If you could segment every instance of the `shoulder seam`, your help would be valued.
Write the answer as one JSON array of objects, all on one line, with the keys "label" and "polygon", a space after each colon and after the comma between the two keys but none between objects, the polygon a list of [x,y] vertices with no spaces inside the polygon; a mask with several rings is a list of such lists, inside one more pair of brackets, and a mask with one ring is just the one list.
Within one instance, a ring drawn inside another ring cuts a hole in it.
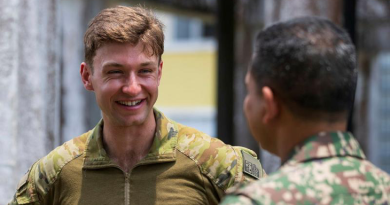
[{"label": "shoulder seam", "polygon": [[[217,177],[212,175],[208,170],[204,169],[204,168],[195,157],[188,153],[187,154],[182,150],[181,150],[179,144],[176,148],[177,150],[185,156],[191,159],[196,165],[204,176],[205,174],[215,186],[224,191],[225,191],[224,185],[222,184],[218,184],[218,179]],[[210,138],[210,141],[207,143],[211,144],[211,141],[214,140],[218,140],[220,141],[218,138],[213,138],[202,132],[190,127],[183,126],[180,128],[187,128],[194,129],[195,132],[191,133],[191,135],[195,135],[195,138],[202,138],[202,135],[205,135]],[[232,149],[236,158],[238,158],[237,154],[232,146],[230,145],[224,144],[221,140],[221,144],[222,142],[228,149]],[[237,174],[234,175],[236,176],[232,176],[232,180],[236,181]],[[178,135],[178,141],[180,141],[180,136],[181,130],[179,130]],[[237,167],[233,168],[237,171]]]},{"label": "shoulder seam", "polygon": [[[36,187],[36,184],[41,184],[36,182],[41,180],[35,178],[37,173],[35,173],[32,177],[31,175],[34,187],[38,194],[44,196],[51,190],[53,186],[57,181],[62,170],[67,164],[85,154],[85,149],[81,152],[77,153],[77,154],[73,152],[75,155],[70,157],[66,160],[62,162],[61,166],[58,166],[58,169],[53,169],[53,171],[48,171],[51,169],[46,167],[48,166],[46,160],[50,160],[49,155],[54,152],[57,151],[61,151],[61,149],[64,149],[72,153],[72,151],[73,150],[67,150],[66,147],[69,143],[77,138],[81,137],[86,134],[89,134],[85,137],[87,138],[84,145],[86,148],[88,139],[91,133],[88,133],[91,131],[89,131],[71,140],[66,142],[60,146],[55,149],[47,155],[39,160],[36,165],[34,172],[41,171],[39,170],[44,170],[44,177],[42,177],[46,179],[47,190],[41,190],[45,185],[43,184],[42,183],[40,187]],[[42,193],[39,192],[42,191]]]},{"label": "shoulder seam", "polygon": [[83,154],[78,154],[80,155],[77,155],[73,158],[64,163],[64,165],[60,167],[60,168],[57,173],[56,171],[56,176],[54,180],[50,184],[49,188],[46,193],[39,193],[36,186],[37,183],[34,176],[36,174],[37,168],[39,171],[40,165],[40,163],[44,163],[40,160],[33,164],[33,167],[35,164],[35,168],[34,168],[30,171],[29,178],[31,177],[31,181],[33,190],[35,190],[35,192],[30,194],[33,195],[31,196],[38,197],[38,201],[41,200],[40,197],[44,197],[51,190],[53,186],[56,182],[57,181],[62,170],[68,163],[81,156]]},{"label": "shoulder seam", "polygon": [[[194,162],[196,167],[198,168],[200,177],[201,177],[202,182],[202,186],[204,193],[207,193],[206,187],[206,183],[205,181],[207,180],[201,168],[198,164],[195,159],[193,159],[186,155],[182,152],[178,150],[181,153],[185,156],[189,158]],[[206,196],[205,201],[207,201],[208,200]],[[215,184],[213,180],[210,181]]]},{"label": "shoulder seam", "polygon": [[[203,174],[206,175],[210,180],[211,178],[212,183],[214,183],[214,185],[222,190],[223,190],[220,186],[219,187],[215,181],[216,179],[211,175],[210,174],[210,173],[204,170],[203,170],[202,166],[200,166],[197,160],[181,151],[181,150],[176,148],[176,150],[177,150],[185,156],[189,158],[193,161],[200,171],[202,175]],[[203,183],[203,188],[205,188],[204,185]]]},{"label": "shoulder seam", "polygon": [[52,188],[53,186],[57,181],[61,172],[62,172],[62,169],[69,163],[74,160],[83,155],[83,153],[82,153],[78,155],[77,155],[73,158],[64,163],[64,165],[60,167],[59,171],[57,172],[56,173],[56,177],[53,182],[52,181],[49,191],[48,189],[46,194],[48,194],[48,193]]}]

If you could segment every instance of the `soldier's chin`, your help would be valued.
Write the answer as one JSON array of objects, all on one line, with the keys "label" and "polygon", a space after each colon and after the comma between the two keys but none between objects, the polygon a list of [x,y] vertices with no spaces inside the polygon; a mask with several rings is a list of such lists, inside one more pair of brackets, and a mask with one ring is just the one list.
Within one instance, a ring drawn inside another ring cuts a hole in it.
[{"label": "soldier's chin", "polygon": [[130,119],[126,119],[122,120],[122,126],[127,127],[135,126],[139,126],[143,124],[144,124],[147,119],[148,118],[143,115],[141,116],[132,116]]}]

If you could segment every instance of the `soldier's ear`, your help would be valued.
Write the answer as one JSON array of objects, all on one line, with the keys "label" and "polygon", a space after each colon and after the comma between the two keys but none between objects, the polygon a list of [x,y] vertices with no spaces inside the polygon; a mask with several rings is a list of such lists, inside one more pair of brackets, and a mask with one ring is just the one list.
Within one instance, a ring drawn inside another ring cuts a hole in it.
[{"label": "soldier's ear", "polygon": [[90,67],[89,67],[87,63],[83,62],[82,62],[80,66],[80,73],[83,84],[86,90],[92,91],[94,90],[93,85],[91,79],[92,75],[92,71]]},{"label": "soldier's ear", "polygon": [[162,74],[163,62],[163,60],[161,59],[158,66],[158,86],[160,83],[161,78]]},{"label": "soldier's ear", "polygon": [[262,89],[262,95],[264,102],[264,115],[262,116],[262,120],[264,124],[268,124],[278,117],[278,115],[280,110],[279,107],[277,100],[275,98],[274,91],[273,93],[272,89],[267,86],[264,86]]}]

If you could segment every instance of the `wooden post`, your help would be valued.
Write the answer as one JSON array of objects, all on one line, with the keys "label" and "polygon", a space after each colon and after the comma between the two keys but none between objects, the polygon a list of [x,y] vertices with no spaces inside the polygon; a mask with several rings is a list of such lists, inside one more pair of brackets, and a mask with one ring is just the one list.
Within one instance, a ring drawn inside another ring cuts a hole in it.
[{"label": "wooden post", "polygon": [[235,40],[234,35],[235,22],[234,13],[235,0],[218,0],[217,3],[218,7],[217,18],[217,28],[218,50],[218,77],[217,88],[218,92],[217,103],[217,136],[226,143],[231,144],[233,143],[234,127],[233,119],[234,105],[234,69],[235,65],[234,56],[234,44]]}]

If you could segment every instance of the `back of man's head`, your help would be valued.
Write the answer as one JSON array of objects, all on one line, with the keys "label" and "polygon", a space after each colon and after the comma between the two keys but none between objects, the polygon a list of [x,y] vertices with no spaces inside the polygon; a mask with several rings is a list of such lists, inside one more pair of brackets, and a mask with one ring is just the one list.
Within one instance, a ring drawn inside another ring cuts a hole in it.
[{"label": "back of man's head", "polygon": [[[288,21],[275,24],[267,28],[257,36],[257,41],[250,71],[257,85],[258,91],[264,86],[270,87],[277,97],[295,116],[310,120],[340,121],[340,113],[343,121],[346,118],[348,111],[352,105],[357,81],[356,58],[355,49],[348,35],[345,31],[328,20],[315,17],[304,17]],[[318,116],[325,116],[326,119],[318,119]]]},{"label": "back of man's head", "polygon": [[92,19],[84,36],[85,52],[85,62],[92,67],[92,62],[97,50],[105,43],[111,42],[128,43],[135,45],[139,43],[143,43],[146,52],[151,55],[155,55],[160,58],[164,51],[164,36],[162,23],[155,17],[151,11],[140,7],[134,7],[116,6],[118,7],[103,9],[97,16]]}]

